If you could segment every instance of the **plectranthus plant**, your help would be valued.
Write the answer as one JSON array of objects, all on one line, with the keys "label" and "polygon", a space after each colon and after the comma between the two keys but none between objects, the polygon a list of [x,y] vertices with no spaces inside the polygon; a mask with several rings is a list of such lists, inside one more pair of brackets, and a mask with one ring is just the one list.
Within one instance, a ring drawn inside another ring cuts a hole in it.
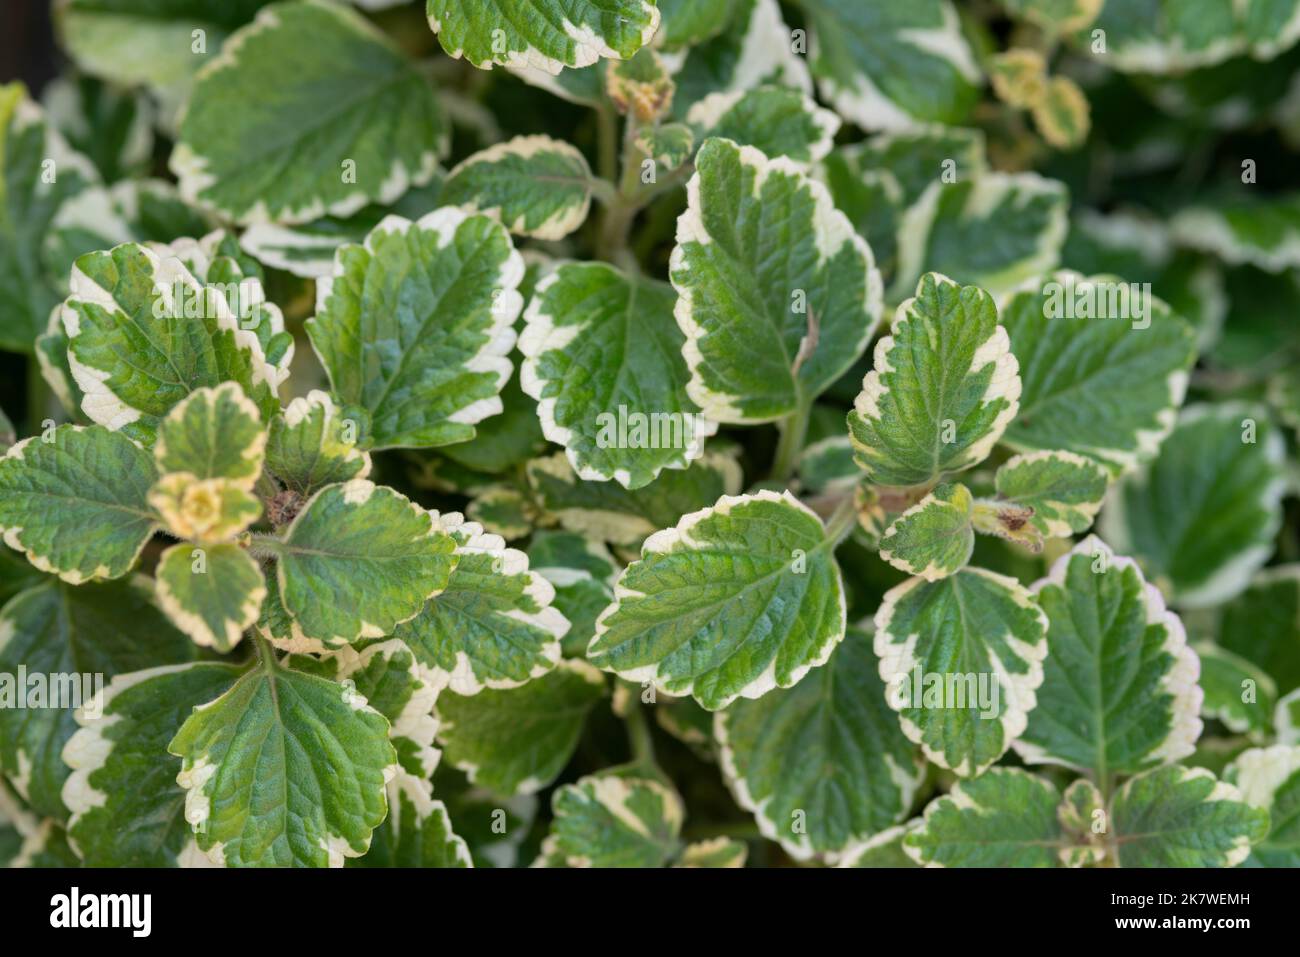
[{"label": "plectranthus plant", "polygon": [[1300,465],[1300,205],[1291,180],[1300,143],[1300,8],[1294,0],[1152,5],[1109,0],[364,0],[56,0],[52,10],[64,68],[44,89],[0,85],[0,587],[0,863],[34,866],[710,867],[1300,867]]}]

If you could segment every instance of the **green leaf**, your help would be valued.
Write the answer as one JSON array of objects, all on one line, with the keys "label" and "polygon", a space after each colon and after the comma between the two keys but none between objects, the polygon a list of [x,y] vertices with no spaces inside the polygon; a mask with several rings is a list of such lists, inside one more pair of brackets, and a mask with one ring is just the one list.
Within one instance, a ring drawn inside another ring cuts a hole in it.
[{"label": "green leaf", "polygon": [[958,482],[938,486],[918,503],[905,511],[889,525],[879,543],[880,557],[901,570],[929,581],[934,581],[955,573],[969,562],[974,546],[974,532],[971,525],[973,500],[970,491]]},{"label": "green leaf", "polygon": [[1158,300],[1135,294],[1132,287],[1108,277],[1086,277],[1062,271],[1037,288],[1012,295],[1001,317],[1019,361],[1024,386],[1018,415],[1007,431],[1005,443],[1021,451],[1063,449],[1096,458],[1113,472],[1128,471],[1152,457],[1173,426],[1176,409],[1182,402],[1195,352],[1193,330]]},{"label": "green leaf", "polygon": [[324,487],[307,502],[276,547],[278,555],[279,594],[285,608],[307,636],[332,646],[392,634],[397,625],[419,614],[426,600],[446,588],[454,562],[454,543],[428,512],[394,490],[359,478]]},{"label": "green leaf", "polygon": [[170,243],[188,237],[207,237],[217,225],[211,216],[182,199],[174,184],[167,180],[147,178],[118,181],[110,191],[114,206],[120,212],[133,236],[146,237],[159,243]]},{"label": "green leaf", "polygon": [[302,655],[307,654],[324,655],[333,650],[323,642],[306,636],[299,625],[285,609],[280,597],[278,575],[268,573],[265,577],[267,594],[255,626],[257,633],[279,650],[292,654]]},{"label": "green leaf", "polygon": [[1268,810],[1270,825],[1268,833],[1254,845],[1250,858],[1245,863],[1249,866],[1278,867],[1300,867],[1300,747],[1277,745],[1272,747],[1251,749],[1238,756],[1225,772],[1224,779],[1240,790],[1242,799],[1250,806]]},{"label": "green leaf", "polygon": [[[1166,222],[1147,214],[1118,211],[1103,215],[1087,208],[1072,211],[1069,234],[1062,251],[1062,261],[1070,264],[1071,269],[1085,275],[1112,274],[1134,282],[1149,282],[1154,293],[1196,329],[1198,349],[1207,353],[1219,340],[1228,308],[1222,268],[1217,262],[1197,252],[1174,247]],[[1217,363],[1221,356],[1212,353],[1206,358]]]},{"label": "green leaf", "polygon": [[836,867],[872,868],[913,868],[918,866],[904,850],[903,842],[909,832],[919,826],[921,822],[917,817],[904,824],[885,829],[865,841],[855,844],[833,858]]},{"label": "green leaf", "polygon": [[66,73],[52,80],[42,92],[42,103],[50,120],[73,148],[92,161],[101,177],[109,183],[128,177],[144,176],[148,173],[153,151],[155,110],[144,92],[118,89],[90,77]]},{"label": "green leaf", "polygon": [[1286,694],[1300,687],[1300,565],[1288,564],[1265,569],[1255,576],[1241,593],[1217,609],[1212,634],[1217,645],[1246,659],[1262,669],[1276,681],[1280,693]]},{"label": "green leaf", "polygon": [[1296,689],[1278,699],[1274,717],[1274,727],[1279,743],[1294,745],[1300,744],[1300,689]]},{"label": "green leaf", "polygon": [[1282,522],[1281,500],[1285,487],[1283,464],[1285,449],[1281,433],[1269,420],[1264,409],[1238,403],[1186,406],[1155,460],[1121,483],[1103,511],[1099,529],[1117,550],[1140,559],[1147,573],[1177,605],[1192,608],[1218,604],[1240,593],[1272,554],[1274,538]]},{"label": "green leaf", "polygon": [[345,857],[358,857],[368,849],[372,832],[386,817],[385,783],[396,773],[396,754],[388,739],[388,722],[351,688],[267,662],[242,677],[229,691],[193,712],[167,747],[184,761],[177,782],[186,790],[185,815],[203,852],[215,863],[230,866],[342,866]]},{"label": "green leaf", "polygon": [[664,867],[679,848],[679,835],[684,814],[680,798],[664,785],[653,780],[604,774],[581,778],[577,783],[561,786],[552,796],[553,821],[550,834],[542,846],[543,857],[559,862],[556,866],[605,868]]},{"label": "green leaf", "polygon": [[236,383],[228,382],[214,388],[203,388],[194,391],[172,409],[159,425],[154,455],[160,472],[188,472],[200,479],[221,478],[250,490],[260,477],[267,438],[257,406],[248,399]]},{"label": "green leaf", "polygon": [[468,775],[471,782],[502,796],[533,793],[551,784],[569,762],[578,743],[587,714],[607,693],[605,676],[581,660],[565,660],[549,672],[517,688],[485,690],[470,697],[446,691],[435,705],[440,722],[438,737],[448,761]]},{"label": "green leaf", "polygon": [[[392,42],[350,8],[321,0],[277,4],[237,33],[218,59],[198,77],[180,125],[179,140],[169,163],[184,196],[243,224],[262,222],[305,223],[327,214],[346,217],[370,202],[391,203],[412,185],[428,182],[447,146],[448,126],[430,84]],[[248,109],[250,95],[258,100],[258,109]]]},{"label": "green leaf", "polygon": [[329,393],[313,389],[307,396],[294,399],[284,411],[271,420],[266,449],[266,468],[290,489],[302,495],[308,495],[329,484],[367,478],[371,468],[370,455],[357,447],[358,427],[335,404]]},{"label": "green leaf", "polygon": [[847,434],[830,436],[806,446],[800,455],[797,467],[798,473],[805,490],[815,493],[827,491],[852,489],[862,479],[862,473],[854,461],[851,442]]},{"label": "green leaf", "polygon": [[1085,94],[1074,80],[1066,76],[1059,75],[1048,78],[1041,96],[1031,107],[1035,126],[1046,141],[1057,150],[1074,150],[1087,140],[1091,126],[1090,104]]},{"label": "green leaf", "polygon": [[240,667],[204,662],[150,668],[116,676],[96,700],[94,710],[84,707],[75,714],[79,728],[63,748],[63,760],[73,770],[63,788],[63,799],[72,814],[68,824],[69,836],[88,867],[169,867],[192,861],[196,854],[201,858],[184,817],[185,792],[175,781],[181,762],[167,754],[167,746],[193,709],[225,693],[240,675]]},{"label": "green leaf", "polygon": [[1084,456],[1064,451],[1041,451],[1012,457],[999,467],[994,480],[998,499],[994,504],[1033,510],[1027,521],[1040,535],[1049,538],[1064,538],[1088,529],[1101,506],[1108,487],[1108,473],[1098,463]]},{"label": "green leaf", "polygon": [[574,472],[566,456],[561,454],[531,461],[527,468],[529,482],[547,511],[553,514],[564,528],[617,545],[635,545],[657,530],[674,524],[681,516],[712,504],[721,496],[739,494],[743,477],[735,457],[727,453],[710,450],[685,470],[666,470],[648,485],[631,492],[616,482],[582,482]]},{"label": "green leaf", "polygon": [[[318,660],[296,655],[288,661],[291,667],[328,678],[350,687],[390,723],[389,737],[395,747],[402,770],[399,775],[413,778],[425,787],[438,766],[440,753],[433,745],[439,724],[432,713],[440,688],[424,680],[414,653],[401,640],[389,639],[367,645],[359,651],[347,645],[326,653]],[[395,778],[389,785],[390,798],[398,782]]]},{"label": "green leaf", "polygon": [[28,814],[29,821],[21,821],[16,830],[21,840],[17,855],[6,865],[12,868],[68,869],[81,867],[83,863],[69,844],[66,831],[52,819],[37,821]]},{"label": "green leaf", "polygon": [[1258,741],[1272,734],[1277,700],[1277,687],[1271,677],[1244,658],[1204,641],[1195,644],[1195,651],[1200,660],[1200,686],[1205,693],[1201,712],[1204,717],[1217,720],[1234,733],[1248,735]]},{"label": "green leaf", "polygon": [[267,419],[280,407],[276,393],[282,370],[269,362],[256,333],[243,327],[218,287],[202,285],[166,246],[157,251],[137,244],[124,244],[109,250],[90,253],[77,259],[72,271],[71,294],[62,307],[61,318],[69,342],[67,357],[77,384],[84,393],[81,409],[91,420],[151,445],[161,419],[194,390],[228,381],[237,383]]},{"label": "green leaf", "polygon": [[1023,47],[1013,47],[993,56],[990,61],[989,76],[993,90],[998,99],[1018,110],[1029,109],[1043,99],[1048,75],[1046,61],[1042,53],[1034,49]]},{"label": "green leaf", "polygon": [[464,839],[453,832],[448,810],[442,801],[432,799],[429,785],[406,774],[399,773],[387,786],[388,816],[382,825],[374,831],[369,851],[348,866],[395,868],[468,868],[474,866],[469,848]]},{"label": "green leaf", "polygon": [[661,15],[661,27],[655,38],[656,44],[665,51],[673,52],[693,47],[720,34],[732,18],[736,0],[659,0],[658,5]]},{"label": "green leaf", "polygon": [[325,216],[308,223],[293,225],[262,223],[252,225],[243,232],[240,241],[245,249],[268,267],[286,270],[296,275],[314,279],[331,274],[337,249],[347,243],[362,243],[371,230],[389,215],[399,215],[409,219],[418,219],[438,206],[445,174],[437,171],[427,184],[412,187],[391,204],[371,204],[346,217]]},{"label": "green leaf", "polygon": [[960,867],[1058,867],[1063,861],[1065,838],[1057,813],[1062,795],[1052,783],[1036,775],[1014,768],[995,768],[973,779],[958,781],[950,794],[935,799],[926,809],[921,824],[903,838],[903,848],[914,861],[925,866]]},{"label": "green leaf", "polygon": [[862,4],[856,0],[810,0],[805,4],[812,34],[811,67],[823,96],[843,117],[866,129],[897,129],[930,120],[959,126],[978,99],[982,76],[963,34],[957,14],[948,0],[923,0],[907,3]]},{"label": "green leaf", "polygon": [[187,634],[199,645],[227,652],[241,640],[244,631],[256,622],[267,591],[263,575],[256,561],[240,546],[233,544],[215,544],[198,547],[182,542],[164,551],[155,572],[159,605],[178,628]]},{"label": "green leaf", "polygon": [[605,96],[606,64],[598,62],[583,68],[566,68],[557,75],[539,67],[521,66],[507,66],[506,69],[529,85],[545,91],[568,102],[591,108],[597,108]]},{"label": "green leaf", "polygon": [[310,338],[340,401],[362,407],[371,415],[370,436],[374,448],[438,446],[473,439],[474,423],[503,411],[499,393],[513,369],[507,355],[516,341],[512,325],[523,306],[517,288],[524,275],[524,264],[503,227],[487,217],[445,207],[415,222],[388,216],[369,235],[364,246],[343,246],[337,254],[333,276],[318,279],[317,315],[305,323]]},{"label": "green leaf", "polygon": [[[271,0],[165,0],[143,4],[140,0],[59,0],[56,9],[61,42],[82,71],[122,86],[147,85],[162,102],[164,125],[170,126],[188,94],[196,73],[216,56],[231,33],[254,17]],[[195,30],[203,39],[202,47],[196,43]]]},{"label": "green leaf", "polygon": [[794,87],[805,93],[812,93],[812,80],[804,57],[793,50],[791,28],[784,22],[778,0],[732,0],[733,12],[727,25],[719,35],[686,51],[684,61],[673,77],[678,88],[674,106],[679,119],[683,117],[690,106],[711,93],[744,90],[765,83]]},{"label": "green leaf", "polygon": [[693,105],[686,116],[687,123],[696,130],[700,141],[713,137],[726,138],[740,145],[755,147],[769,157],[784,156],[804,164],[822,160],[830,151],[842,121],[835,114],[818,106],[812,98],[796,90],[785,87],[764,85],[750,89],[711,94]]},{"label": "green leaf", "polygon": [[1181,619],[1167,609],[1158,591],[1146,582],[1134,560],[1118,556],[1092,535],[1054,563],[1050,575],[1033,586],[1038,602],[1048,619],[1047,654],[1036,706],[1014,748],[1026,762],[1060,764],[1089,774],[1101,782],[1116,774],[1132,774],[1158,764],[1190,756],[1203,727],[1199,717],[1203,694],[1197,682],[1200,669],[1196,654],[1188,647]]},{"label": "green leaf", "polygon": [[1190,206],[1177,213],[1170,223],[1172,238],[1181,244],[1209,252],[1231,265],[1250,264],[1273,273],[1283,272],[1300,264],[1300,194],[1287,194],[1263,199],[1251,196],[1224,200],[1215,204]]},{"label": "green leaf", "polygon": [[[1200,0],[1196,2],[1145,4],[1105,4],[1090,26],[1077,28],[1076,44],[1111,69],[1147,74],[1181,73],[1191,68],[1210,66],[1247,52],[1259,60],[1269,59],[1293,45],[1300,34],[1294,4],[1288,0],[1278,3],[1265,2],[1235,3],[1230,0]],[[1091,37],[1100,30],[1107,40],[1102,49],[1096,48]]]},{"label": "green leaf", "polygon": [[642,558],[623,571],[615,588],[616,602],[601,617],[587,656],[592,663],[637,684],[649,680],[669,695],[691,694],[706,710],[718,711],[739,697],[756,698],[776,688],[790,688],[812,668],[824,663],[845,634],[845,598],[840,576],[821,519],[787,492],[761,491],[752,495],[722,497],[715,505],[682,517],[676,526],[654,534],[642,546]]},{"label": "green leaf", "polygon": [[1218,780],[1207,770],[1169,765],[1131,778],[1112,799],[1109,818],[1119,867],[1235,867],[1244,861],[1251,853],[1251,845],[1265,839],[1269,825],[1269,812],[1247,805],[1236,787]]},{"label": "green leaf", "polygon": [[434,787],[445,804],[459,834],[463,836],[471,851],[474,868],[507,868],[519,866],[524,842],[529,840],[532,849],[533,826],[538,814],[538,798],[530,795],[507,799],[495,797],[485,790],[471,786],[464,775],[447,764],[443,764],[434,780]]},{"label": "green leaf", "polygon": [[475,425],[476,437],[468,442],[441,447],[438,454],[465,468],[488,474],[515,472],[531,458],[546,450],[547,445],[538,416],[536,401],[522,391],[517,376],[512,376],[503,387],[500,396],[504,411]]},{"label": "green leaf", "polygon": [[977,464],[987,456],[1017,412],[1021,386],[1016,357],[1011,352],[1006,330],[1000,326],[992,296],[977,287],[961,285],[932,272],[921,279],[915,297],[899,306],[890,334],[876,342],[873,368],[866,376],[848,421],[857,461],[873,484],[891,486],[923,485]]},{"label": "green leaf", "polygon": [[677,169],[693,156],[696,139],[691,127],[683,123],[668,123],[656,127],[644,128],[638,133],[636,144],[637,149],[655,162],[659,167],[661,172],[670,172]]},{"label": "green leaf", "polygon": [[625,61],[609,63],[606,68],[605,90],[609,102],[618,113],[627,114],[638,123],[647,124],[659,121],[670,111],[676,87],[668,63],[655,49],[647,47]]},{"label": "green leaf", "polygon": [[850,628],[844,641],[827,664],[815,669],[792,688],[772,692],[755,701],[738,701],[715,716],[715,734],[720,746],[720,761],[739,804],[754,814],[764,835],[779,842],[796,859],[839,852],[898,822],[908,813],[924,772],[924,764],[887,705],[869,633]]},{"label": "green leaf", "polygon": [[585,158],[575,147],[546,135],[517,137],[474,154],[453,169],[446,180],[440,199],[443,204],[459,206],[469,212],[482,212],[503,223],[511,233],[546,240],[562,239],[581,226],[588,216],[594,179]]},{"label": "green leaf", "polygon": [[987,172],[983,134],[976,130],[927,125],[918,128],[884,133],[863,142],[835,149],[823,162],[823,174],[836,204],[870,245],[886,279],[896,272],[901,219],[905,211],[915,205],[931,184],[948,174],[960,180],[980,176]]},{"label": "green leaf", "polygon": [[968,567],[932,583],[916,576],[890,590],[876,614],[874,645],[890,705],[898,712],[904,732],[923,749],[928,759],[965,777],[975,776],[1001,757],[1025,727],[1042,681],[1048,622],[1029,591],[1012,579],[977,567]]},{"label": "green leaf", "polygon": [[1104,4],[1104,0],[1002,0],[1002,5],[1015,17],[1032,23],[1053,34],[1081,30],[1094,20]]},{"label": "green leaf", "polygon": [[148,493],[148,503],[161,518],[165,530],[178,538],[193,540],[203,544],[214,544],[229,541],[242,532],[260,516],[262,507],[259,499],[239,483],[222,478],[200,480],[190,472],[164,474]]},{"label": "green leaf", "polygon": [[704,439],[716,432],[716,424],[701,417],[686,390],[690,374],[681,352],[685,338],[672,316],[677,296],[668,284],[626,275],[603,263],[567,263],[540,281],[525,315],[527,324],[518,345],[526,360],[521,367],[521,388],[536,400],[544,436],[568,449],[569,459],[581,480],[615,481],[632,491],[649,485],[664,468],[681,469],[703,453]]},{"label": "green leaf", "polygon": [[916,202],[900,217],[898,231],[898,266],[889,290],[891,300],[905,297],[924,272],[939,272],[960,282],[978,285],[1000,298],[1028,280],[1056,268],[1068,228],[1068,192],[1062,183],[1030,173],[1006,174],[989,172],[973,177],[959,178],[954,182],[934,179]]},{"label": "green leaf", "polygon": [[1300,368],[1294,367],[1276,374],[1268,382],[1268,400],[1280,420],[1289,427],[1300,437]]},{"label": "green leaf", "polygon": [[[215,230],[197,241],[182,237],[172,242],[165,250],[181,260],[196,279],[222,295],[238,319],[240,330],[252,330],[275,373],[272,385],[277,386],[286,380],[295,351],[293,335],[285,331],[283,314],[278,306],[267,301],[264,286],[265,276],[259,264],[245,253],[233,235],[223,230]],[[264,415],[278,410],[278,404]]]},{"label": "green leaf", "polygon": [[490,485],[473,490],[474,498],[466,509],[467,516],[486,530],[508,541],[514,541],[530,534],[539,518],[533,505],[520,489],[503,483]]},{"label": "green leaf", "polygon": [[[9,699],[0,710],[0,767],[18,792],[39,814],[63,820],[67,815],[60,794],[70,769],[60,760],[60,751],[76,729],[74,708],[90,702],[94,693],[115,675],[158,665],[184,662],[193,658],[193,644],[172,626],[154,604],[147,580],[133,580],[75,587],[54,580],[29,589],[10,600],[0,613],[0,699]],[[25,686],[16,680],[21,668],[28,677]],[[21,695],[27,707],[17,707],[14,695]],[[45,681],[31,682],[36,676],[45,676]]]},{"label": "green leaf", "polygon": [[97,426],[62,425],[45,435],[21,441],[9,449],[0,462],[0,529],[8,546],[24,553],[33,565],[74,585],[88,580],[122,577],[130,570],[159,524],[146,498],[157,476],[151,456],[123,435]]},{"label": "green leaf", "polygon": [[575,533],[551,531],[538,531],[532,536],[527,552],[532,571],[548,580],[556,590],[552,605],[569,621],[570,626],[562,641],[562,653],[567,657],[583,657],[595,631],[596,620],[613,599],[613,586],[619,567],[603,544]]},{"label": "green leaf", "polygon": [[462,695],[473,695],[486,688],[514,688],[550,671],[560,659],[560,642],[569,624],[551,604],[555,591],[547,580],[529,569],[525,553],[507,548],[500,536],[484,534],[478,525],[461,521],[460,515],[448,514],[441,519],[441,531],[455,543],[456,565],[444,591],[425,605],[416,617],[397,628],[394,635],[409,645],[426,680]]},{"label": "green leaf", "polygon": [[[657,695],[654,716],[657,724],[666,732],[691,748],[693,752],[703,760],[713,762],[717,759],[714,734],[714,714],[704,709],[691,697],[675,698],[665,695]],[[616,690],[629,686],[620,685]]]},{"label": "green leaf", "polygon": [[[20,83],[0,85],[0,176],[6,184],[0,199],[0,316],[0,349],[31,353],[37,337],[45,330],[50,312],[64,293],[67,282],[67,263],[45,255],[49,243],[54,243],[66,217],[80,221],[89,210],[85,204],[108,207],[108,201],[92,163],[70,148]],[[98,240],[67,251],[74,256],[100,244]],[[114,235],[109,242],[125,239],[124,235]]]},{"label": "green leaf", "polygon": [[474,66],[489,70],[495,65],[536,68],[557,75],[566,67],[582,68],[603,58],[626,59],[651,41],[659,25],[659,12],[650,0],[482,0],[470,6],[448,0],[427,0],[427,15],[444,51],[453,58],[463,57]]},{"label": "green leaf", "polygon": [[743,868],[748,854],[748,846],[743,842],[723,837],[696,842],[686,846],[673,866],[679,868]]},{"label": "green leaf", "polygon": [[696,158],[696,172],[688,185],[688,209],[677,222],[677,243],[670,262],[671,279],[679,294],[675,316],[687,339],[683,352],[692,375],[687,391],[707,417],[718,422],[753,423],[779,419],[808,404],[846,371],[866,347],[881,312],[881,283],[869,248],[833,204],[826,188],[803,175],[787,158],[770,160],[755,149],[714,138],[703,145]]}]

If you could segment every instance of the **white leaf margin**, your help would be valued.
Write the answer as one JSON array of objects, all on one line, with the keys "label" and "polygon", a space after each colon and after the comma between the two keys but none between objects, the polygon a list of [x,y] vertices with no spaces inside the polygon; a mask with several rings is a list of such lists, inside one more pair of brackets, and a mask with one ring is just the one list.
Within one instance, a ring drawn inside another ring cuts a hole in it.
[{"label": "white leaf margin", "polygon": [[[503,226],[492,219],[493,224],[502,230],[511,251],[499,270],[491,314],[492,321],[485,333],[486,340],[477,353],[464,364],[466,371],[496,375],[495,393],[491,398],[474,401],[453,413],[447,420],[458,424],[473,425],[505,410],[499,394],[513,372],[513,364],[509,356],[516,343],[514,324],[525,304],[518,288],[525,276],[525,262]],[[373,228],[361,245],[374,260],[380,259],[375,244],[379,234],[406,234],[415,229],[435,233],[438,238],[438,251],[445,249],[452,243],[459,228],[472,217],[483,214],[470,213],[460,208],[443,206],[414,221],[395,215],[389,215]],[[353,244],[345,244],[336,251],[331,274],[316,278],[316,322],[324,312],[335,282],[345,275],[343,252]],[[329,369],[329,365],[313,341],[312,347],[322,368]],[[375,451],[388,448],[380,445]]]},{"label": "white leaf margin", "polygon": [[[1158,588],[1146,580],[1137,562],[1131,558],[1116,554],[1098,535],[1089,535],[1054,562],[1047,576],[1038,580],[1029,589],[1035,597],[1050,584],[1068,591],[1065,584],[1071,560],[1082,555],[1091,562],[1102,557],[1107,574],[1132,569],[1141,585],[1147,626],[1160,625],[1166,629],[1166,638],[1160,649],[1173,658],[1173,664],[1160,680],[1159,689],[1171,696],[1171,723],[1164,742],[1146,757],[1155,766],[1171,763],[1193,754],[1204,726],[1200,714],[1205,694],[1199,683],[1201,669],[1199,657],[1188,642],[1184,625],[1178,615],[1168,608]],[[1025,763],[1058,765],[1082,772],[1091,770],[1050,756],[1043,748],[1017,738],[1011,745]]]},{"label": "white leaf margin", "polygon": [[[808,166],[785,157],[770,158],[756,147],[740,145],[724,138],[716,138],[738,151],[740,164],[756,170],[750,197],[758,198],[768,178],[774,174],[792,177],[798,183],[795,191],[806,189],[813,200],[814,210],[812,221],[813,242],[818,254],[817,266],[823,265],[849,243],[865,262],[865,312],[875,318],[864,325],[858,341],[850,351],[857,356],[871,340],[883,310],[883,282],[870,246],[835,205],[827,186],[810,175]],[[720,423],[758,424],[781,417],[756,418],[745,414],[736,403],[744,397],[712,390],[705,382],[701,370],[707,363],[698,343],[708,332],[695,320],[693,286],[684,287],[673,282],[678,294],[674,315],[686,339],[681,350],[692,375],[686,391],[707,419]],[[675,244],[669,263],[670,276],[685,270],[685,244],[690,243],[706,246],[713,244],[702,215],[701,174],[697,169],[687,183],[687,207],[677,221]]]},{"label": "white leaf margin", "polygon": [[[814,511],[787,491],[780,492],[764,489],[749,494],[721,496],[715,504],[682,516],[675,526],[657,532],[647,538],[642,545],[641,558],[674,553],[680,543],[687,550],[701,546],[691,535],[691,529],[715,515],[727,515],[734,509],[759,501],[786,505],[814,519],[825,530],[824,522]],[[792,670],[787,684],[778,684],[775,672],[780,654],[775,654],[762,673],[736,692],[723,699],[716,710],[721,711],[738,698],[756,699],[779,687],[791,688],[811,670],[826,663],[847,633],[847,597],[842,574],[831,553],[828,557],[838,587],[839,625],[837,632],[827,637],[813,658]],[[669,691],[664,684],[674,676],[658,674],[661,661],[625,670],[605,669],[634,684],[654,685],[657,692],[669,698],[679,698],[693,695],[695,680]],[[623,599],[645,597],[643,593],[626,586],[623,581],[635,562],[622,571],[615,583],[613,602],[598,616],[588,652],[608,630],[608,619],[619,610]]]}]

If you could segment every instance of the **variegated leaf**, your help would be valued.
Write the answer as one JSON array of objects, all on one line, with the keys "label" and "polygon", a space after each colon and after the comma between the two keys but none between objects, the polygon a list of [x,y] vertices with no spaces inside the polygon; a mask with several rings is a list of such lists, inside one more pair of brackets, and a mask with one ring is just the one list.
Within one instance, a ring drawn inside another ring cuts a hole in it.
[{"label": "variegated leaf", "polygon": [[386,218],[368,236],[364,246],[343,246],[337,253],[333,276],[318,279],[317,314],[305,326],[340,401],[365,409],[371,417],[366,438],[372,448],[435,446],[465,441],[474,436],[474,423],[503,410],[499,394],[513,368],[507,355],[516,341],[512,325],[523,306],[517,288],[524,275],[524,264],[503,227],[487,217],[444,207],[413,223],[396,216]]},{"label": "variegated leaf", "polygon": [[679,220],[669,273],[679,294],[675,316],[687,339],[683,349],[692,377],[687,391],[708,417],[720,422],[751,423],[775,420],[805,406],[848,369],[865,348],[881,312],[881,282],[869,247],[854,231],[822,185],[809,179],[788,158],[769,159],[756,149],[713,138],[701,147],[688,189],[688,209]]},{"label": "variegated leaf", "polygon": [[821,520],[789,494],[761,491],[751,495],[722,497],[715,505],[682,517],[675,526],[652,535],[642,547],[642,558],[625,569],[615,588],[615,603],[600,617],[587,659],[631,682],[651,681],[669,695],[691,694],[706,710],[720,710],[739,697],[757,698],[774,689],[792,687],[812,668],[824,663],[845,634],[846,603],[840,574]]},{"label": "variegated leaf", "polygon": [[889,486],[920,486],[977,464],[986,457],[1018,410],[1021,386],[1016,357],[1012,354],[1006,330],[998,324],[997,310],[989,294],[975,286],[963,286],[933,272],[922,278],[914,296],[899,307],[890,334],[876,342],[873,369],[866,376],[848,421],[857,461],[874,484]]}]

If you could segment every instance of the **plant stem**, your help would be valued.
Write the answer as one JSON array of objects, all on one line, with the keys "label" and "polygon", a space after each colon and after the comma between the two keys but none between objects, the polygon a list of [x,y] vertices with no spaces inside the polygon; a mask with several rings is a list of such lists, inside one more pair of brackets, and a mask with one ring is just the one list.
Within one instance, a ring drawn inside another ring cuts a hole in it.
[{"label": "plant stem", "polygon": [[598,144],[598,171],[601,178],[613,183],[618,175],[617,116],[612,105],[606,98],[596,107]]},{"label": "plant stem", "polygon": [[249,550],[258,557],[280,556],[284,551],[283,543],[277,535],[263,533],[253,533],[249,540]]},{"label": "plant stem", "polygon": [[632,688],[632,697],[625,720],[633,763],[653,776],[657,777],[659,773],[655,759],[654,747],[644,710],[641,704],[637,689]]},{"label": "plant stem", "polygon": [[838,546],[849,534],[857,521],[857,510],[854,492],[850,491],[839,504],[826,523],[826,536],[831,545],[832,549]]},{"label": "plant stem", "polygon": [[779,439],[770,475],[771,479],[779,483],[788,482],[794,471],[798,457],[803,448],[808,429],[811,407],[811,403],[803,403],[795,412],[778,423]]},{"label": "plant stem", "polygon": [[625,121],[621,159],[622,167],[617,194],[606,207],[600,235],[600,254],[604,259],[630,271],[639,271],[639,264],[628,247],[632,223],[643,205],[643,189],[640,179],[639,149],[635,145],[640,126],[634,115],[630,114]]},{"label": "plant stem", "polygon": [[34,356],[27,359],[27,370],[26,393],[29,434],[34,435],[42,432],[42,425],[46,417],[51,391],[41,372],[39,361]]},{"label": "plant stem", "polygon": [[253,638],[254,645],[260,665],[265,672],[269,674],[278,666],[274,648],[270,645],[269,641],[255,632]]}]

